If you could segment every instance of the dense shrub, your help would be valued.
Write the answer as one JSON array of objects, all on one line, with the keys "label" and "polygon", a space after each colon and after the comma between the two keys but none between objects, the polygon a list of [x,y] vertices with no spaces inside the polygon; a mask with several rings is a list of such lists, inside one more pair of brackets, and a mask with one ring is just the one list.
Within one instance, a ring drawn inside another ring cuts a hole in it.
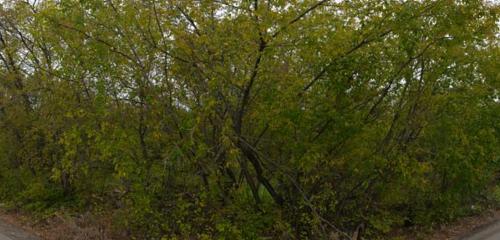
[{"label": "dense shrub", "polygon": [[467,213],[496,183],[500,166],[499,41],[497,5],[481,1],[383,1],[361,0],[350,1],[306,0],[302,1],[258,0],[196,1],[46,0],[41,2],[3,1],[0,10],[0,199],[16,207],[46,214],[57,211],[92,212],[113,217],[114,228],[125,231],[130,238],[157,239],[341,239],[361,230],[365,240],[381,237],[398,227],[429,224],[452,219]]}]

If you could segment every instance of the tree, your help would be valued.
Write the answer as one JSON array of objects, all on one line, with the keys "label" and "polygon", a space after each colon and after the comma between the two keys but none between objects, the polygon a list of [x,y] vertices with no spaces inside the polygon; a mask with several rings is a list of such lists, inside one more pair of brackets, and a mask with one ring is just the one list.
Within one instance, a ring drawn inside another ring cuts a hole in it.
[{"label": "tree", "polygon": [[32,210],[52,209],[68,204],[78,211],[91,211],[95,206],[118,219],[116,225],[139,238],[257,238],[266,236],[301,239],[305,238],[348,237],[354,230],[366,225],[365,237],[376,238],[399,226],[446,220],[462,215],[466,205],[478,199],[495,181],[498,170],[500,136],[498,94],[498,5],[481,1],[335,1],[321,0],[293,1],[265,0],[181,1],[62,0],[38,2],[8,1],[2,4],[0,15],[0,197]]}]

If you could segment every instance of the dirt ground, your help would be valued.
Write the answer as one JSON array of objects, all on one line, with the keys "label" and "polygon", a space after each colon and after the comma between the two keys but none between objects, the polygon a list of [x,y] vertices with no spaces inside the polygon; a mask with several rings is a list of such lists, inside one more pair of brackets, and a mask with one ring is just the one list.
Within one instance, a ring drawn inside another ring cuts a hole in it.
[{"label": "dirt ground", "polygon": [[89,216],[67,217],[61,215],[57,215],[50,218],[36,221],[31,217],[25,214],[18,212],[0,210],[0,221],[20,228],[42,239],[51,240],[99,240],[112,239],[107,236],[112,236],[104,228],[102,223],[95,220]]},{"label": "dirt ground", "polygon": [[[96,225],[88,224],[88,222],[93,222],[87,217],[83,216],[77,219],[70,218],[61,216],[57,216],[37,222],[33,221],[29,216],[16,212],[0,210],[0,220],[4,222],[18,227],[37,236],[41,239],[54,240],[67,240],[71,239],[78,240],[87,240],[94,239],[99,240],[110,239],[106,236],[111,236],[106,231]],[[496,220],[500,219],[500,210],[490,210],[481,214],[481,215],[466,217],[451,223],[441,226],[436,230],[429,233],[424,233],[423,231],[415,230],[408,231],[404,229],[394,233],[392,239],[405,240],[458,240],[470,233],[474,232],[486,225]]]},{"label": "dirt ground", "polygon": [[457,240],[461,239],[469,234],[474,232],[486,225],[500,219],[500,209],[497,210],[490,210],[486,211],[479,215],[465,217],[453,222],[439,226],[438,229],[425,233],[422,231],[417,230],[413,230],[407,233],[396,233],[397,237],[393,239],[416,240]]}]

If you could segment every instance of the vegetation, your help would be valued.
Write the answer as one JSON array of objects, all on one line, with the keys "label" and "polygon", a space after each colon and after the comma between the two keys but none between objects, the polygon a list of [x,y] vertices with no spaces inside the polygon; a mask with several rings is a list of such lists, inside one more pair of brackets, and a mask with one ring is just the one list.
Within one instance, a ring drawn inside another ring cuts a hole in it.
[{"label": "vegetation", "polygon": [[184,0],[78,0],[10,1],[2,2],[0,9],[0,200],[29,211],[49,213],[59,209],[112,216],[115,228],[125,230],[132,239],[348,239],[360,233],[364,239],[386,239],[391,229],[447,221],[470,211],[470,205],[490,198],[500,172],[500,84],[499,5],[479,0],[349,0],[220,0],[206,1]]}]

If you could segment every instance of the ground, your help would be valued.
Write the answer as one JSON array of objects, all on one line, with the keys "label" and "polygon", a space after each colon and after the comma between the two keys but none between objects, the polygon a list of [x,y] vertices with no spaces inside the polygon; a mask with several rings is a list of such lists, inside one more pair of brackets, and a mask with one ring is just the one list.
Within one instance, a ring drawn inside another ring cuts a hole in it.
[{"label": "ground", "polygon": [[[78,239],[106,239],[103,234],[98,234],[99,231],[91,227],[84,228],[78,227],[78,220],[69,221],[57,216],[40,222],[35,222],[27,215],[16,212],[12,212],[0,211],[0,240],[31,240],[44,239],[55,240]],[[428,233],[423,233],[423,231],[416,229],[411,231],[402,230],[394,234],[400,236],[393,239],[418,240],[489,240],[500,239],[500,210],[489,210],[480,215],[463,218],[457,221],[441,226],[437,229]]]},{"label": "ground", "polygon": [[6,215],[0,215],[0,240],[36,240],[40,238],[36,237],[34,236],[36,235],[32,234],[31,235],[32,229],[24,229],[19,225],[17,221],[16,222],[12,222],[13,219],[10,216]]},{"label": "ground", "polygon": [[[411,240],[483,240],[482,238],[469,238],[475,236],[475,233],[479,233],[489,229],[487,228],[500,219],[500,208],[495,210],[488,210],[479,215],[466,217],[450,223],[441,225],[434,230],[433,231],[425,232],[419,229],[416,229],[406,233],[399,233],[400,239]],[[483,239],[488,240],[490,239]]]}]

